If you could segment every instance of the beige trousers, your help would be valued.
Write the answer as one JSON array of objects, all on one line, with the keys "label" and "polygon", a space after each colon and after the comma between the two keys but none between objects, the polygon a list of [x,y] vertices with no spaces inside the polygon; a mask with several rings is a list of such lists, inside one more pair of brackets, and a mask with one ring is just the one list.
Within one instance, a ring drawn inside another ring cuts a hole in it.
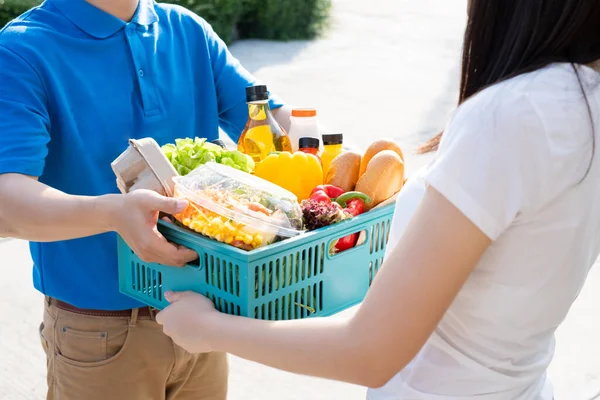
[{"label": "beige trousers", "polygon": [[191,354],[174,344],[171,339],[162,332],[162,328],[150,317],[138,317],[138,310],[132,310],[131,317],[105,317],[83,315],[57,308],[47,297],[45,304],[43,322],[40,327],[40,336],[47,359],[48,400],[226,400],[227,394],[228,362],[224,353]]}]

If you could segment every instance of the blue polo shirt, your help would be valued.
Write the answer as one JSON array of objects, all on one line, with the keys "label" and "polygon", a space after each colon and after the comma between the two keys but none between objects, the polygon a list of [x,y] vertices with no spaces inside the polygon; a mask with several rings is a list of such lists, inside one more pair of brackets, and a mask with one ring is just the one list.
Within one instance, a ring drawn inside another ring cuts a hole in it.
[{"label": "blue polo shirt", "polygon": [[[48,0],[9,24],[0,31],[0,173],[18,173],[39,177],[41,182],[70,194],[95,196],[118,192],[110,163],[127,147],[129,138],[153,137],[161,145],[183,137],[205,137],[211,140],[218,138],[219,126],[234,140],[238,140],[247,119],[245,88],[256,81],[228,51],[225,45],[203,19],[181,7],[141,0],[131,22],[126,23],[81,0]],[[49,243],[31,243],[34,286],[43,293],[82,308],[116,310],[140,307],[141,303],[119,293],[117,269],[116,234],[110,233],[81,239]],[[272,108],[280,106],[280,102],[272,101]]]}]

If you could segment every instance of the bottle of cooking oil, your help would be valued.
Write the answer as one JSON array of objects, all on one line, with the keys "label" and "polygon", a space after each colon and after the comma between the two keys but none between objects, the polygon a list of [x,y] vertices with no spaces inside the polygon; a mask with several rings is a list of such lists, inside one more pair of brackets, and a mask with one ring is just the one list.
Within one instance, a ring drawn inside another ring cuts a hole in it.
[{"label": "bottle of cooking oil", "polygon": [[245,128],[238,142],[238,150],[252,157],[255,162],[260,162],[271,153],[277,151],[292,151],[291,143],[287,133],[274,118],[270,109],[268,91],[266,86],[261,85],[246,88],[246,92],[249,114],[249,118]]}]

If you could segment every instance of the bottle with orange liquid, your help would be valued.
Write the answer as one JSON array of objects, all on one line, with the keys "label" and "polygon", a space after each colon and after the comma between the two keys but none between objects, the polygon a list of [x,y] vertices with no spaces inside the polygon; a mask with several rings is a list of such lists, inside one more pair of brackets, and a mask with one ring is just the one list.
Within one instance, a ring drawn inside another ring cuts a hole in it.
[{"label": "bottle with orange liquid", "polygon": [[317,157],[322,167],[322,161],[319,154],[320,142],[318,138],[308,137],[303,137],[299,139],[299,151],[309,154],[312,154]]},{"label": "bottle with orange liquid", "polygon": [[277,151],[284,151],[291,152],[292,148],[290,140],[286,132],[273,117],[269,104],[269,97],[267,87],[263,85],[259,85],[246,88],[246,92],[249,114],[249,118],[245,128],[238,142],[238,150],[252,157],[255,162],[259,162],[266,158],[270,153]]}]

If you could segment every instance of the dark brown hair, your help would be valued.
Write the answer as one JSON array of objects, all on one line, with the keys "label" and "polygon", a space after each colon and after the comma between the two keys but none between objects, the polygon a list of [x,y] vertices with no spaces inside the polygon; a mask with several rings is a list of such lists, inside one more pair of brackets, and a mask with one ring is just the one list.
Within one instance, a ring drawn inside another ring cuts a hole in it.
[{"label": "dark brown hair", "polygon": [[[478,92],[487,87],[513,77],[542,68],[554,62],[570,62],[577,74],[576,64],[587,64],[600,59],[600,0],[470,0],[467,25],[464,36],[459,101],[459,105]],[[421,154],[437,150],[443,133],[439,133],[417,150]]]}]

